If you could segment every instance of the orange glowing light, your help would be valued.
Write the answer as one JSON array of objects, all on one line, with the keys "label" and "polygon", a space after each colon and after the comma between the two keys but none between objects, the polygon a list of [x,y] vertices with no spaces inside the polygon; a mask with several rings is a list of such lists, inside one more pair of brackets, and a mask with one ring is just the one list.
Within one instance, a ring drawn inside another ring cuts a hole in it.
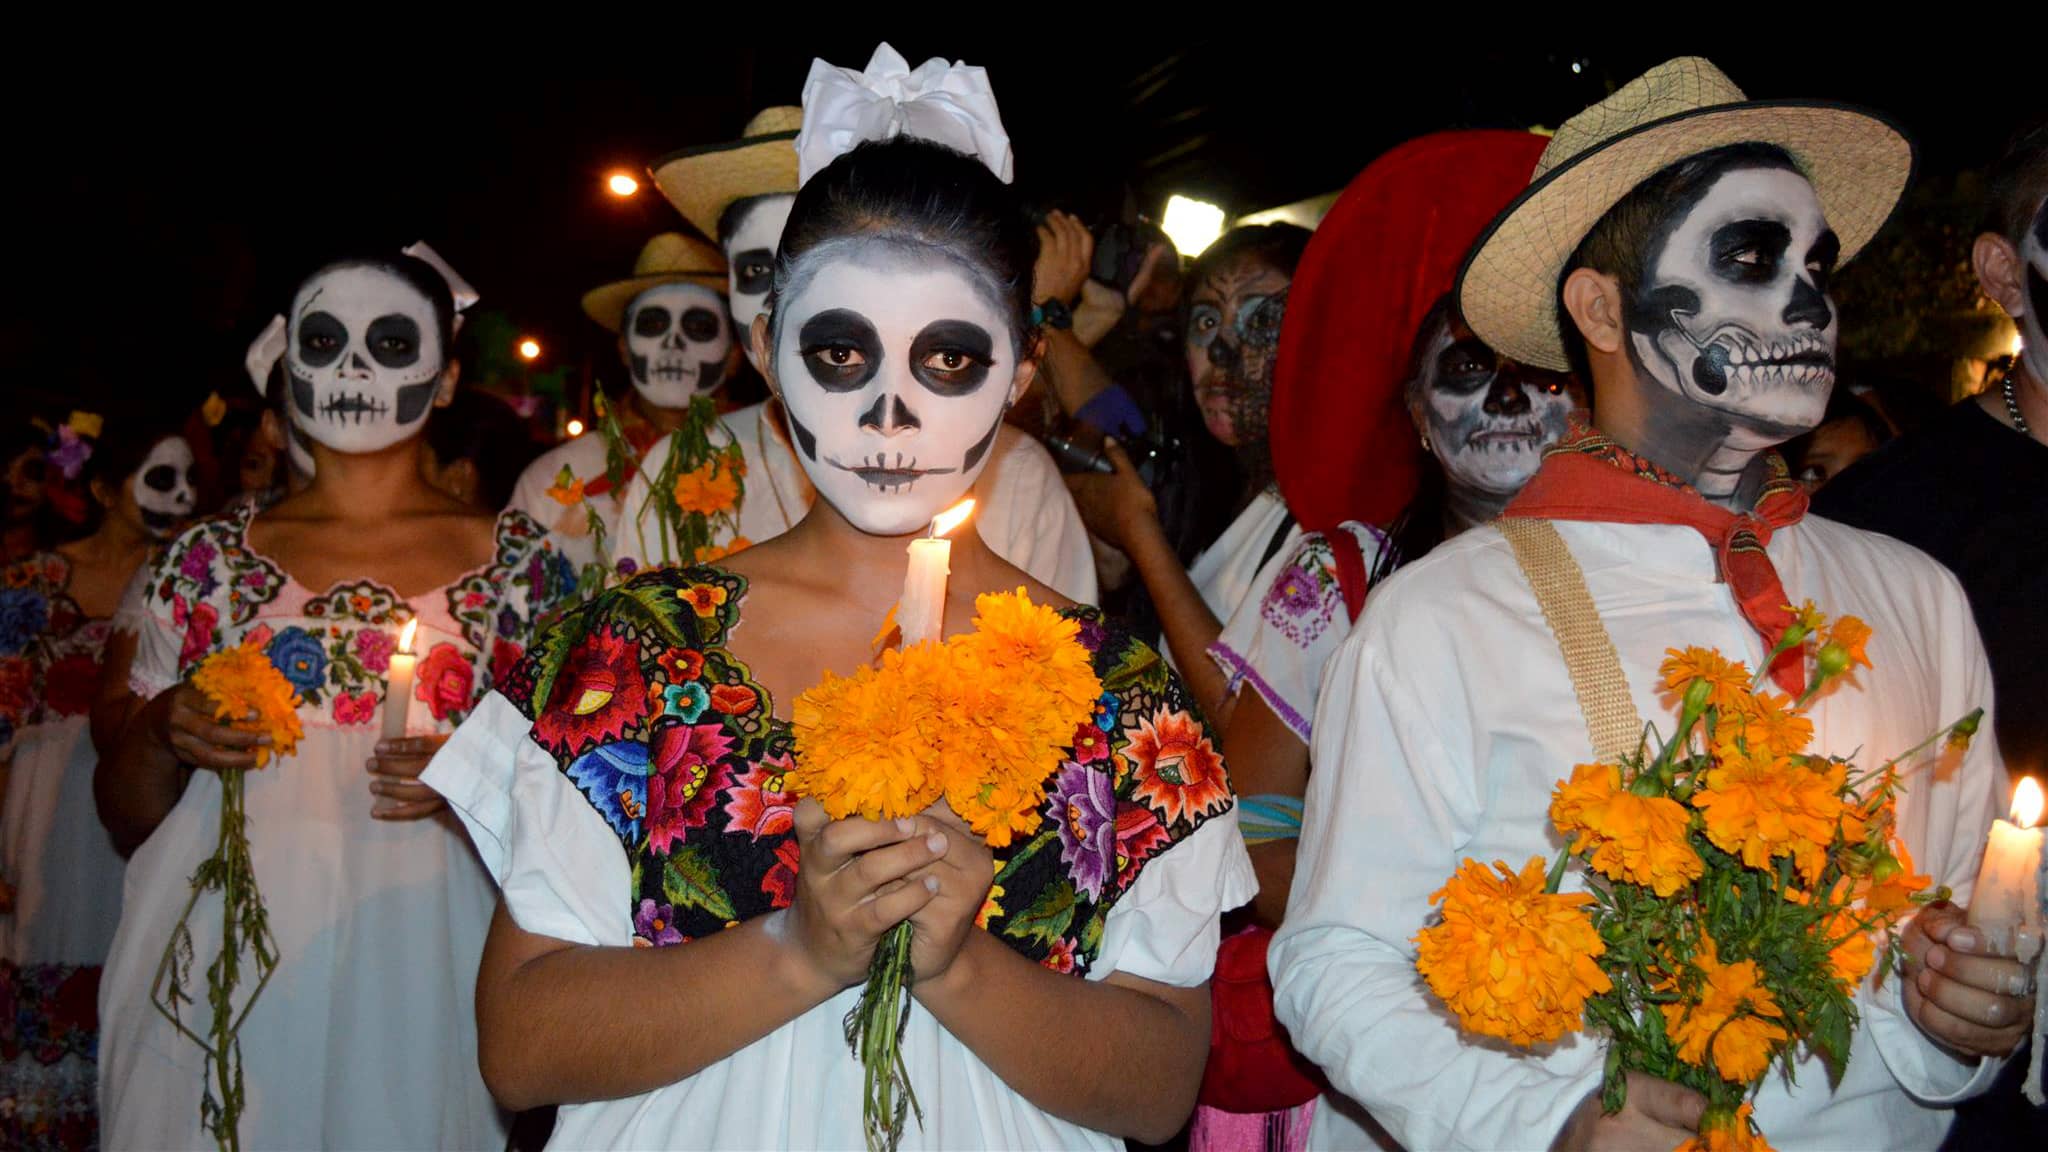
[{"label": "orange glowing light", "polygon": [[407,623],[401,633],[399,641],[399,652],[412,653],[415,634],[419,623],[417,617]]},{"label": "orange glowing light", "polygon": [[2015,789],[2013,802],[2010,814],[2012,822],[2020,828],[2030,828],[2040,824],[2044,807],[2044,792],[2039,782],[2030,776],[2023,777]]},{"label": "orange glowing light", "polygon": [[624,172],[614,172],[607,177],[607,188],[612,194],[621,198],[633,196],[639,189],[639,182],[632,176]]},{"label": "orange glowing light", "polygon": [[539,342],[529,337],[520,342],[517,349],[523,359],[532,360],[538,358],[542,350]]},{"label": "orange glowing light", "polygon": [[937,516],[932,523],[930,536],[937,537],[947,536],[964,521],[974,511],[975,501],[970,498],[963,501]]}]

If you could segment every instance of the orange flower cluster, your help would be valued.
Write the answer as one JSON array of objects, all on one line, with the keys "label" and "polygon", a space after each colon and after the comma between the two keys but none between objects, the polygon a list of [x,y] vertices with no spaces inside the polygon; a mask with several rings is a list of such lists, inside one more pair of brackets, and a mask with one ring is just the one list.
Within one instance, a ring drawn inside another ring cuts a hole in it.
[{"label": "orange flower cluster", "polygon": [[1533,857],[1519,874],[1498,860],[1491,871],[1470,858],[1432,899],[1442,905],[1442,922],[1417,934],[1418,967],[1434,993],[1449,1006],[1466,1030],[1527,1046],[1546,1043],[1580,1027],[1587,998],[1610,990],[1613,984],[1597,962],[1606,947],[1587,913],[1590,894],[1547,894],[1543,860]]},{"label": "orange flower cluster", "polygon": [[1556,786],[1550,813],[1557,830],[1572,839],[1570,851],[1587,857],[1592,868],[1610,878],[1651,888],[1660,898],[1669,898],[1701,876],[1705,865],[1688,840],[1690,817],[1683,805],[1664,796],[1639,796],[1622,787],[1620,768],[1612,765],[1586,764],[1575,767],[1573,778]]},{"label": "orange flower cluster", "polygon": [[246,643],[209,655],[192,674],[192,684],[215,705],[215,719],[227,722],[232,727],[269,736],[272,744],[254,748],[258,768],[265,766],[273,754],[279,758],[293,754],[304,732],[296,711],[302,700],[257,644]]},{"label": "orange flower cluster", "polygon": [[675,505],[683,512],[714,516],[733,510],[738,500],[741,469],[725,457],[714,457],[702,465],[678,476],[673,493]]},{"label": "orange flower cluster", "polygon": [[[1681,1002],[1660,1005],[1668,1036],[1678,1045],[1678,1058],[1702,1068],[1711,1067],[1725,1080],[1743,1085],[1761,1078],[1778,1048],[1790,1038],[1776,997],[1763,983],[1761,970],[1754,960],[1722,964],[1712,939],[1703,939],[1701,949],[1689,965],[1699,971],[1699,986]],[[1682,988],[1682,981],[1669,982]]]},{"label": "orange flower cluster", "polygon": [[817,798],[834,819],[855,814],[874,820],[919,813],[942,799],[976,832],[997,848],[1036,831],[1042,818],[1045,782],[1057,768],[1077,727],[1089,719],[1102,689],[1073,621],[1031,601],[1021,588],[1015,593],[978,596],[974,631],[904,650],[885,650],[878,663],[845,678],[829,674],[795,703],[796,766],[788,776],[790,791]]}]

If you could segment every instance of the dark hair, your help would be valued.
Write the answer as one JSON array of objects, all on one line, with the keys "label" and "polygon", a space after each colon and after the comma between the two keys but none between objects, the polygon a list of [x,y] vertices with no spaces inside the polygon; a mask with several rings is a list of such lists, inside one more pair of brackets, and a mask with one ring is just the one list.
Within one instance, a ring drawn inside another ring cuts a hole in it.
[{"label": "dark hair", "polygon": [[449,405],[430,411],[423,434],[436,462],[442,469],[458,459],[472,460],[478,473],[478,499],[493,510],[509,504],[520,474],[538,453],[524,422],[511,407],[493,395],[459,387]]},{"label": "dark hair", "polygon": [[2014,135],[2004,153],[1987,172],[1984,211],[1979,231],[2002,235],[2017,246],[2021,244],[2048,190],[2048,120],[2038,121]]},{"label": "dark hair", "polygon": [[900,240],[956,254],[987,277],[1020,337],[1031,330],[1032,278],[1039,251],[1038,237],[1013,190],[976,159],[942,145],[905,136],[861,143],[817,173],[796,195],[777,256],[769,305],[772,323],[780,325],[779,302],[791,287],[804,255],[832,240],[865,236]]},{"label": "dark hair", "polygon": [[1673,229],[1725,173],[1738,169],[1775,168],[1799,171],[1791,156],[1778,146],[1757,142],[1733,144],[1699,153],[1667,166],[1634,187],[1596,222],[1563,266],[1554,289],[1558,328],[1570,367],[1577,377],[1590,383],[1592,377],[1583,339],[1563,302],[1564,282],[1582,266],[1616,278],[1625,303],[1638,299],[1646,264],[1661,248]]},{"label": "dark hair", "polygon": [[434,312],[444,359],[454,357],[455,304],[447,280],[431,265],[415,257],[402,253],[388,254],[352,254],[326,262],[301,279],[293,291],[293,297],[310,281],[325,273],[347,267],[367,267],[386,272],[406,283],[428,300]]},{"label": "dark hair", "polygon": [[714,238],[722,249],[734,235],[744,227],[747,219],[763,202],[777,195],[784,195],[788,193],[763,193],[734,200],[722,210],[716,224]]},{"label": "dark hair", "polygon": [[1249,259],[1254,260],[1291,278],[1313,234],[1309,229],[1286,223],[1241,226],[1226,233],[1203,251],[1191,266],[1185,279],[1186,291],[1191,294],[1202,279],[1220,269]]}]

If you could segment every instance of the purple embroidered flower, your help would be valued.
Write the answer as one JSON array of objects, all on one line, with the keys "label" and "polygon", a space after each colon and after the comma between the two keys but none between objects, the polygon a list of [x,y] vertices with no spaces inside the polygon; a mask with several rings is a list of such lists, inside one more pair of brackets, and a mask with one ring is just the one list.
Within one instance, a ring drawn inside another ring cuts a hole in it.
[{"label": "purple embroidered flower", "polygon": [[58,428],[58,445],[46,454],[47,463],[56,469],[68,480],[75,480],[93,452],[92,442],[80,437],[74,428],[67,425]]},{"label": "purple embroidered flower", "polygon": [[1264,619],[1299,646],[1306,647],[1323,632],[1330,620],[1333,604],[1331,593],[1314,573],[1297,563],[1285,568],[1263,598],[1261,610]]},{"label": "purple embroidered flower", "polygon": [[259,569],[248,573],[243,577],[241,582],[245,587],[258,590],[263,589],[267,583],[266,573]]},{"label": "purple embroidered flower", "polygon": [[635,947],[663,947],[684,943],[683,936],[675,926],[674,910],[672,905],[657,905],[653,899],[642,898],[635,919]]},{"label": "purple embroidered flower", "polygon": [[638,564],[632,557],[621,557],[616,564],[617,571],[621,576],[630,577],[638,571]]},{"label": "purple embroidered flower", "polygon": [[1083,619],[1078,622],[1077,640],[1083,648],[1092,653],[1099,651],[1107,641],[1107,631],[1098,619]]},{"label": "purple embroidered flower", "polygon": [[520,617],[508,606],[499,612],[497,620],[497,631],[499,636],[509,639],[518,635],[520,628]]},{"label": "purple embroidered flower", "polygon": [[366,672],[375,675],[383,675],[388,671],[390,658],[396,648],[396,639],[387,631],[377,628],[368,628],[357,633],[354,642],[357,656]]},{"label": "purple embroidered flower", "polygon": [[197,540],[187,549],[180,566],[180,573],[190,579],[199,580],[208,575],[211,563],[217,555],[217,551],[209,540],[202,538]]},{"label": "purple embroidered flower", "polygon": [[1067,867],[1077,891],[1092,900],[1099,900],[1104,887],[1115,872],[1116,801],[1113,780],[1108,772],[1069,762],[1062,767],[1056,779],[1047,814],[1059,827],[1062,863]]}]

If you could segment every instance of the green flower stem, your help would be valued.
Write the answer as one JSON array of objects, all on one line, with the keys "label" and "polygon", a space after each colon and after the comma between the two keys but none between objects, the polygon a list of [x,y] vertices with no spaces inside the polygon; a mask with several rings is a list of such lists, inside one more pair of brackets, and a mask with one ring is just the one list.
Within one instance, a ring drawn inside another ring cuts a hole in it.
[{"label": "green flower stem", "polygon": [[878,943],[860,999],[844,1022],[845,1037],[864,1070],[863,1119],[868,1152],[895,1152],[902,1138],[906,1118],[913,1112],[922,1128],[922,1111],[910,1083],[900,1047],[901,1034],[909,1019],[911,1000],[908,990],[912,977],[910,957],[913,933],[910,922],[896,924]]}]

